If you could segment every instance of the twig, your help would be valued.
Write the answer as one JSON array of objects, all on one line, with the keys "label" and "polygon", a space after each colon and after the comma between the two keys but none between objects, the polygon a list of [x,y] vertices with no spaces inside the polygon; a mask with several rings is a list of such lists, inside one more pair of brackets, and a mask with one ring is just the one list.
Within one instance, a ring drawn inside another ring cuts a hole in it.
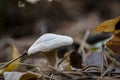
[{"label": "twig", "polygon": [[78,50],[78,52],[81,56],[81,52],[82,52],[82,56],[84,65],[86,65],[86,60],[85,62],[86,58],[86,54],[83,52],[81,51],[85,51],[83,50],[84,48],[84,46],[88,37],[90,33],[90,32],[91,31],[87,30],[84,37],[82,43],[81,41],[80,46]]},{"label": "twig", "polygon": [[72,70],[68,71],[61,71],[64,73],[75,75],[84,76],[86,75],[82,72],[80,71],[75,72],[77,71],[73,71]]},{"label": "twig", "polygon": [[104,69],[104,55],[105,47],[106,46],[102,45],[102,49],[101,54],[102,59],[101,72],[101,78],[103,78],[103,74],[102,76]]},{"label": "twig", "polygon": [[12,63],[20,58],[22,58],[22,57],[27,55],[26,51],[24,54],[23,52],[23,54],[19,56],[14,59],[11,60],[5,64],[1,66],[0,65],[0,69],[2,69],[8,66],[8,65]]},{"label": "twig", "polygon": [[57,67],[64,61],[67,59],[74,50],[67,52],[66,56],[58,63]]},{"label": "twig", "polygon": [[51,66],[48,67],[55,71],[54,74],[61,75],[67,78],[72,80],[76,80],[73,75],[70,75],[62,72],[58,70]]},{"label": "twig", "polygon": [[107,70],[106,70],[100,75],[103,76],[108,72],[110,71],[114,64],[114,62],[113,62],[108,66]]},{"label": "twig", "polygon": [[95,70],[100,71],[100,68],[97,66],[93,66],[95,65],[91,66],[88,66],[83,68],[82,71],[84,71]]},{"label": "twig", "polygon": [[80,48],[78,50],[78,54],[79,52],[80,54],[83,49],[87,39],[90,33],[90,32],[91,31],[87,30],[83,39],[81,43],[80,44]]},{"label": "twig", "polygon": [[51,80],[55,80],[55,79],[45,75],[43,75],[43,77]]},{"label": "twig", "polygon": [[[76,37],[75,36],[74,41],[79,44],[83,42],[83,40],[79,39],[81,38]],[[88,49],[90,49],[91,46],[87,43],[84,43],[84,47]]]}]

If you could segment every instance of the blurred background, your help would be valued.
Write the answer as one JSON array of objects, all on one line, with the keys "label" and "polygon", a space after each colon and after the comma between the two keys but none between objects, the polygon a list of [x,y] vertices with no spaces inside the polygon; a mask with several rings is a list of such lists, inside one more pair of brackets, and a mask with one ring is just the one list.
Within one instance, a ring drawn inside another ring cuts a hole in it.
[{"label": "blurred background", "polygon": [[81,35],[88,29],[92,32],[94,28],[102,22],[106,20],[120,16],[120,0],[0,0],[0,41],[1,45],[0,48],[3,47],[4,39],[2,38],[10,37],[14,39],[15,39],[16,43],[20,50],[21,51],[27,50],[30,45],[41,35],[45,33],[52,33],[65,34],[70,36],[73,37],[77,34],[79,34]]}]

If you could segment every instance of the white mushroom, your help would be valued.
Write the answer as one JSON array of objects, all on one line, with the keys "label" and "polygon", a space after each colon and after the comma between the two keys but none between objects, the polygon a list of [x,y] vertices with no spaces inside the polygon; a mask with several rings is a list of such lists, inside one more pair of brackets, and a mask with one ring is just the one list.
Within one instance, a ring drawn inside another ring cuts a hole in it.
[{"label": "white mushroom", "polygon": [[31,55],[37,53],[37,52],[44,53],[47,58],[49,63],[53,66],[55,66],[56,62],[57,48],[64,46],[71,45],[73,43],[73,39],[71,37],[67,36],[61,35],[51,33],[47,33],[43,35],[39,38],[38,37],[38,41],[37,39],[34,44],[28,49],[28,55]]}]

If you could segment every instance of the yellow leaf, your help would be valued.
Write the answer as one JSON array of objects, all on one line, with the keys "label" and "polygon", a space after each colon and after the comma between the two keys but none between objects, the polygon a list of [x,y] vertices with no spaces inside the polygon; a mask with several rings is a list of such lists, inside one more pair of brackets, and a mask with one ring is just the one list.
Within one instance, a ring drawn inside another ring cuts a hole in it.
[{"label": "yellow leaf", "polygon": [[120,16],[118,17],[104,22],[98,26],[97,27],[95,30],[95,33],[104,32],[111,32],[115,35],[106,43],[107,48],[111,50],[114,54],[120,54]]},{"label": "yellow leaf", "polygon": [[119,25],[119,29],[117,25],[118,23],[120,26],[120,15],[119,17],[109,20],[108,20],[104,22],[98,26],[97,27],[95,30],[95,32],[96,34],[100,32],[111,32],[115,34],[116,34],[120,33],[120,27]]},{"label": "yellow leaf", "polygon": [[[20,61],[20,59],[17,59],[17,60],[13,62],[6,67],[0,70],[0,75],[4,74],[3,73],[3,72],[8,71],[12,71],[18,68]],[[17,48],[15,44],[11,44],[13,50],[12,55],[12,59],[14,59],[19,56],[20,56],[20,53]]]},{"label": "yellow leaf", "polygon": [[[20,57],[19,59],[15,61],[5,68],[5,71],[12,71],[18,68],[20,61]],[[19,56],[20,56],[20,53],[17,48],[15,44],[12,44],[13,51],[12,55],[12,59],[14,59]]]}]

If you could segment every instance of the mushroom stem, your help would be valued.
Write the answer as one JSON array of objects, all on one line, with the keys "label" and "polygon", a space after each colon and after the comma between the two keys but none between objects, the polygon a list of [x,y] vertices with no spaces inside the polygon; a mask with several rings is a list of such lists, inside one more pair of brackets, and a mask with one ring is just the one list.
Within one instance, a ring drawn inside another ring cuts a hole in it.
[{"label": "mushroom stem", "polygon": [[57,58],[57,50],[55,49],[53,50],[52,50],[48,52],[45,53],[45,55],[50,65],[55,66],[56,66]]}]

